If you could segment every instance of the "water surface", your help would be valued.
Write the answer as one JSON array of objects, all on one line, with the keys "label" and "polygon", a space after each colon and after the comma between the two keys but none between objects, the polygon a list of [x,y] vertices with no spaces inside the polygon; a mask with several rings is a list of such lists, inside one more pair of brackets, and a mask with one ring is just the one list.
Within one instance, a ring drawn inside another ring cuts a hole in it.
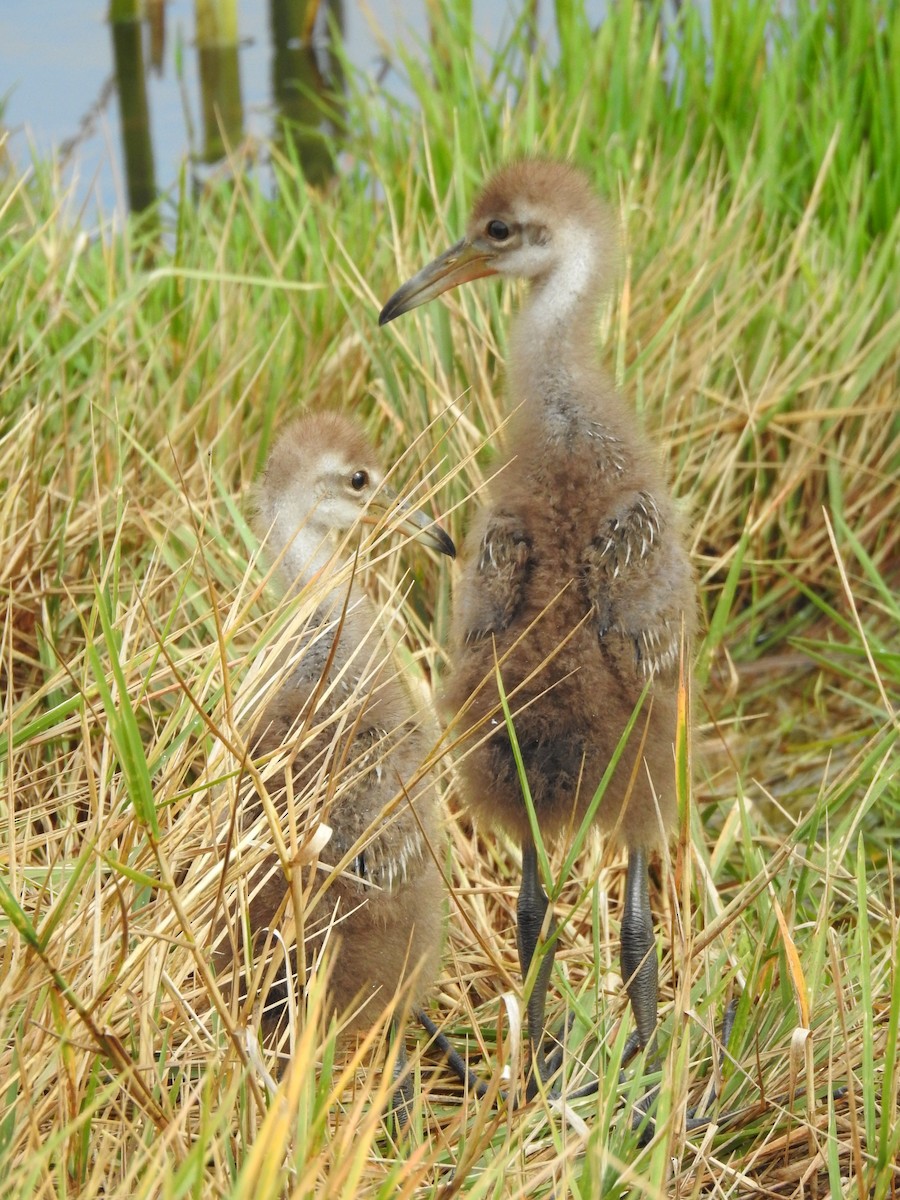
[{"label": "water surface", "polygon": [[[327,15],[341,28],[349,61],[388,90],[403,95],[402,73],[392,63],[400,40],[412,47],[430,36],[427,13],[437,6],[393,0],[332,0],[322,4],[311,47],[300,42],[305,0],[243,0],[238,5],[238,44],[211,48],[198,45],[198,11],[203,5],[192,0],[145,0],[145,19],[138,23],[110,23],[108,0],[4,0],[0,9],[0,97],[5,98],[4,124],[11,132],[12,157],[21,168],[32,156],[56,159],[66,183],[72,182],[78,202],[105,214],[143,208],[158,192],[173,188],[185,159],[198,175],[221,166],[224,152],[221,125],[230,144],[268,139],[278,134],[280,114],[314,125],[321,117],[305,89],[315,92],[330,84],[340,89],[328,34]],[[485,50],[501,44],[524,9],[521,0],[481,0],[474,6],[477,35]],[[312,135],[300,148],[310,177],[330,169]],[[542,33],[553,44],[553,6],[536,9]],[[596,0],[587,6],[593,21],[602,21],[606,3]]]}]

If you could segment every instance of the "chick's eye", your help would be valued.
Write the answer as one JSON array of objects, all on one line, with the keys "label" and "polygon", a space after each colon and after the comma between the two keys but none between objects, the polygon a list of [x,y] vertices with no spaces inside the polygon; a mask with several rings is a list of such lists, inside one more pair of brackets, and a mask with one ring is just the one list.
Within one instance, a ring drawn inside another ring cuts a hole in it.
[{"label": "chick's eye", "polygon": [[498,219],[494,219],[488,222],[486,231],[489,237],[496,241],[505,241],[510,235],[510,231],[508,225],[503,221]]},{"label": "chick's eye", "polygon": [[352,475],[350,482],[352,488],[356,491],[361,491],[369,482],[369,476],[367,472],[363,470],[359,470]]}]

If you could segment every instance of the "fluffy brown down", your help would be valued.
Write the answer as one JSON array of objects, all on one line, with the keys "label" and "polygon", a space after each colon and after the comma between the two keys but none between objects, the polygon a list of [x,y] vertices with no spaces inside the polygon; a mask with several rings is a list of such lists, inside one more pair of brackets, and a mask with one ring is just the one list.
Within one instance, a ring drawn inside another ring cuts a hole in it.
[{"label": "fluffy brown down", "polygon": [[[434,981],[439,964],[445,894],[437,863],[444,846],[441,807],[431,778],[414,782],[435,739],[430,717],[416,711],[389,655],[373,673],[372,661],[385,659],[377,614],[360,586],[354,580],[338,638],[347,587],[336,587],[289,653],[297,663],[257,721],[251,751],[258,762],[279,751],[288,755],[282,784],[270,778],[267,786],[286,836],[290,794],[301,846],[323,822],[333,831],[317,861],[303,869],[302,956],[291,949],[291,979],[327,954],[331,959],[327,1002],[349,1033],[367,1028],[404,988],[407,1004],[419,1005]],[[341,413],[321,413],[301,418],[286,428],[273,448],[256,495],[258,530],[274,560],[287,548],[281,575],[286,588],[303,587],[310,574],[309,561],[326,574],[342,564],[321,562],[333,553],[335,537],[354,525],[348,506],[364,509],[369,487],[357,497],[346,481],[364,471],[374,494],[384,476],[360,425]],[[295,943],[294,912],[288,881],[273,852],[249,875],[247,920],[257,961],[268,931],[277,928],[289,947]],[[286,978],[283,966],[267,991],[264,1026],[270,1033],[284,1019]],[[251,790],[236,820],[237,843],[250,828],[267,837],[260,798]],[[215,961],[222,972],[244,958],[243,940],[220,937]],[[246,992],[247,975],[237,966],[238,984]],[[270,938],[271,952],[280,958],[279,942]]]},{"label": "fluffy brown down", "polygon": [[[457,730],[475,726],[461,764],[467,803],[481,820],[524,838],[530,825],[495,683],[497,664],[513,713],[515,732],[542,832],[550,838],[582,819],[647,682],[651,688],[636,727],[600,804],[597,823],[629,847],[659,847],[675,818],[674,745],[680,660],[688,661],[697,624],[695,586],[679,516],[656,454],[620,394],[598,365],[594,347],[597,302],[610,285],[619,253],[613,223],[583,173],[565,164],[530,161],[506,167],[488,182],[475,206],[465,240],[491,252],[492,273],[529,279],[531,288],[511,337],[503,468],[493,480],[469,531],[455,595],[453,665],[442,704],[449,719],[459,714]],[[509,236],[489,247],[493,221],[503,221]]]}]

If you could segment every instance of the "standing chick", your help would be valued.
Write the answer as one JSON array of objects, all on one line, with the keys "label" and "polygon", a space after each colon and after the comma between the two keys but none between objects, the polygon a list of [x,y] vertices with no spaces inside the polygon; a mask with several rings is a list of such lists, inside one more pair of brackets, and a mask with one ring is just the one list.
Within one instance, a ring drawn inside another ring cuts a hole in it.
[{"label": "standing chick", "polygon": [[[480,820],[506,828],[522,845],[523,879],[518,904],[518,943],[522,975],[527,975],[547,909],[530,822],[495,684],[498,663],[542,838],[557,839],[584,820],[636,707],[644,699],[635,728],[596,808],[595,822],[628,849],[628,868],[621,936],[622,966],[642,1046],[652,1041],[657,1021],[657,967],[647,871],[648,855],[662,846],[676,818],[675,757],[680,664],[688,659],[697,621],[695,587],[681,523],[656,452],[596,359],[594,340],[597,305],[610,284],[618,248],[613,224],[583,172],[562,163],[529,160],[503,168],[487,183],[475,205],[464,238],[398,290],[381,312],[382,324],[459,284],[488,274],[528,280],[531,288],[510,337],[505,454],[467,537],[467,552],[454,598],[455,635],[446,703],[469,734],[460,766],[465,801]],[[549,946],[527,1008],[534,1066],[542,1079],[556,1068],[543,1049],[545,1001],[555,947]]]}]

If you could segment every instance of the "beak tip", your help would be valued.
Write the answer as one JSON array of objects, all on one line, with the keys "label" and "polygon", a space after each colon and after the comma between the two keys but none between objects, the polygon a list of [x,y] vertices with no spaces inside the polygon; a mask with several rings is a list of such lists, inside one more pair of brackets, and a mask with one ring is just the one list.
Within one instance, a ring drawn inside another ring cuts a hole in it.
[{"label": "beak tip", "polygon": [[381,310],[378,319],[378,323],[379,327],[384,326],[406,311],[406,307],[402,302],[401,294],[404,289],[400,289],[400,291],[393,294],[384,305]]},{"label": "beak tip", "polygon": [[456,558],[457,553],[455,545],[452,539],[440,525],[434,524],[430,531],[434,539],[432,543],[434,549],[439,553],[450,558],[452,560]]}]

